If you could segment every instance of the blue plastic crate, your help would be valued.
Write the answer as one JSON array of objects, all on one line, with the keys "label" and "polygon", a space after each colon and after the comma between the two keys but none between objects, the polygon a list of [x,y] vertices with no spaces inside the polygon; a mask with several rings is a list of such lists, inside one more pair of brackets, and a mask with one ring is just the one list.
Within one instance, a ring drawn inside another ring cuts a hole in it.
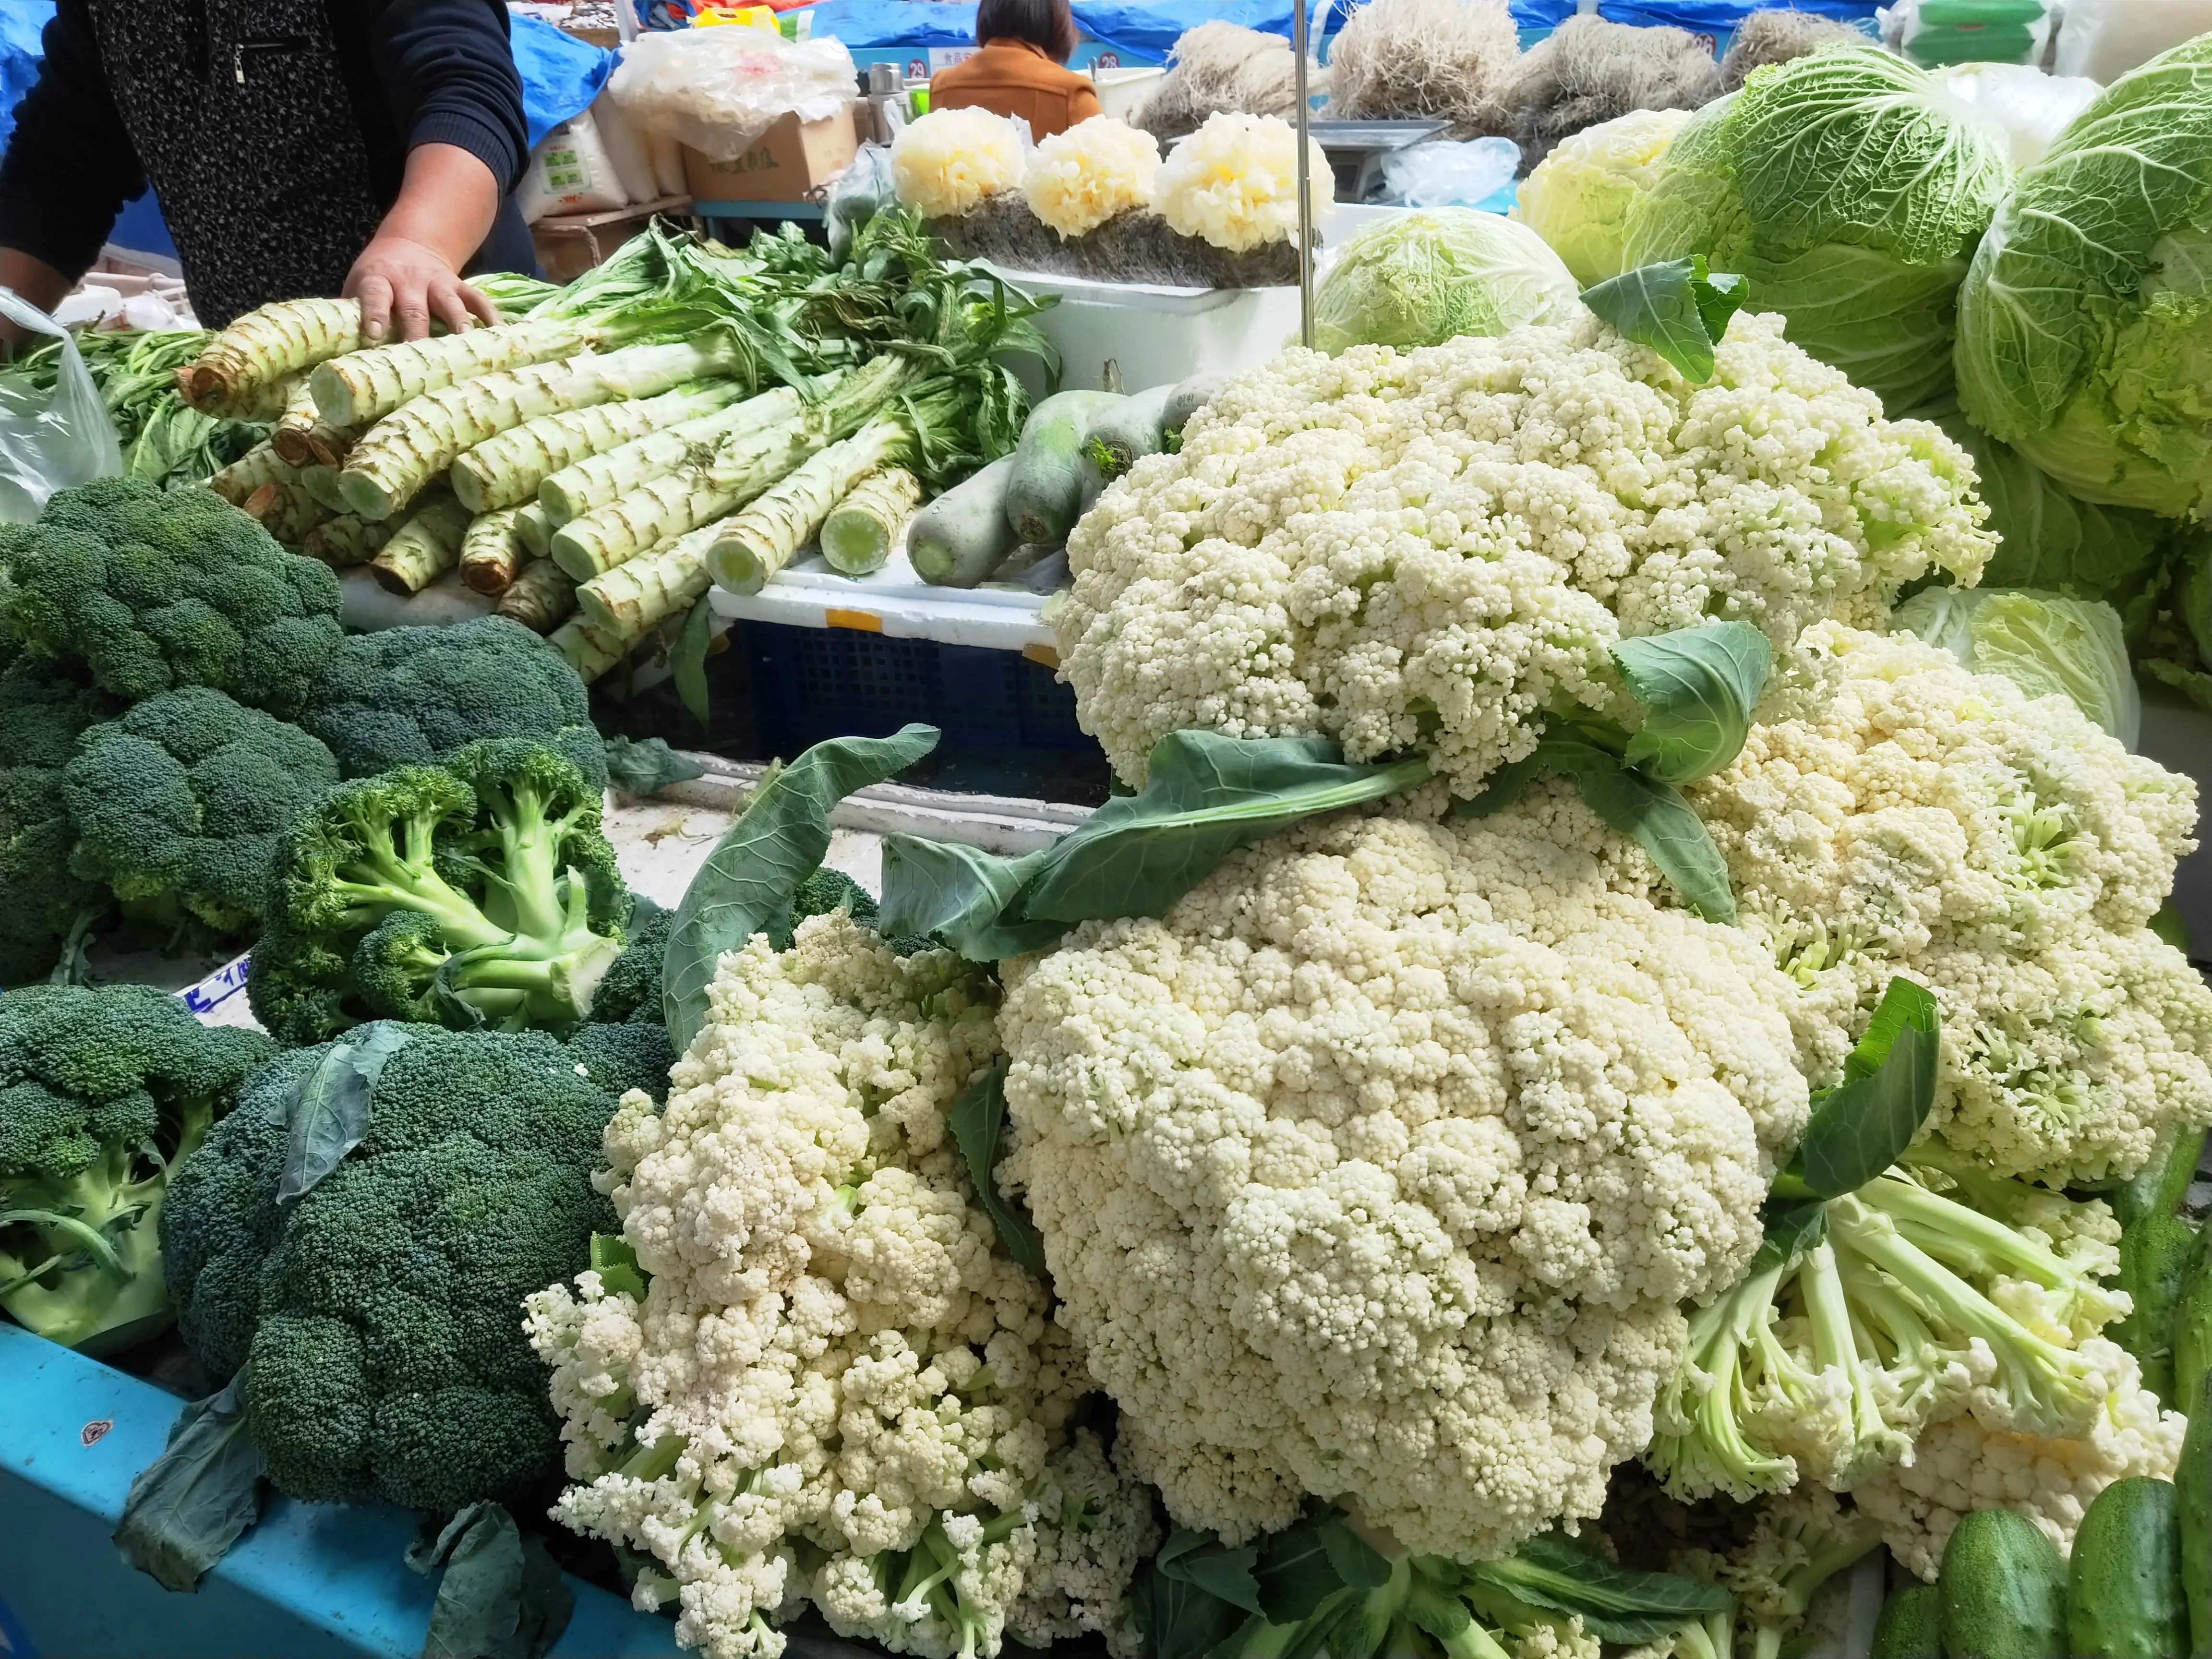
[{"label": "blue plastic crate", "polygon": [[844,629],[818,629],[741,621],[734,628],[750,683],[757,742],[763,751],[787,757],[821,740],[841,736],[885,737],[909,721],[934,725],[942,731],[944,749],[1012,753],[1050,753],[1096,749],[1077,723],[1074,695],[1045,666],[1014,652],[948,645]]}]

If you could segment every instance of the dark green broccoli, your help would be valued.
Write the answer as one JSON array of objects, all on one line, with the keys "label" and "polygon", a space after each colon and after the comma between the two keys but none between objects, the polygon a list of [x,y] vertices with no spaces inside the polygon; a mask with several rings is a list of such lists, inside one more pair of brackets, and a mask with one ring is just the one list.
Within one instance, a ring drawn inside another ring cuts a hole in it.
[{"label": "dark green broccoli", "polygon": [[208,491],[167,492],[135,478],[100,478],[53,495],[34,527],[9,553],[13,586],[0,605],[9,630],[37,654],[63,663],[82,663],[99,688],[134,702],[178,686],[210,686],[282,716],[295,715],[341,641],[338,586],[327,566],[286,551],[252,519]]},{"label": "dark green broccoli", "polygon": [[490,616],[453,626],[403,627],[348,637],[319,679],[301,722],[333,750],[347,778],[373,775],[399,765],[435,763],[467,744],[486,738],[529,738],[552,744],[569,757],[595,787],[605,787],[607,775],[603,745],[590,720],[585,684],[564,656],[538,635],[508,618]]},{"label": "dark green broccoli", "polygon": [[119,720],[86,730],[64,774],[64,797],[79,834],[71,864],[76,874],[110,888],[128,915],[173,924],[190,914],[224,936],[245,933],[260,921],[273,855],[282,833],[339,780],[336,761],[323,744],[300,728],[206,687],[158,694],[131,709]]},{"label": "dark green broccoli", "polygon": [[282,841],[272,869],[267,929],[255,947],[248,993],[256,1017],[289,1045],[312,1043],[371,1018],[411,1019],[455,1026],[564,1028],[589,1016],[600,981],[622,952],[630,902],[601,826],[601,796],[563,756],[542,743],[494,738],[465,746],[441,766],[410,766],[341,786],[302,816]]},{"label": "dark green broccoli", "polygon": [[276,1050],[258,1032],[201,1026],[179,1002],[148,987],[39,987],[0,994],[0,1306],[27,1327],[55,1341],[96,1354],[118,1350],[158,1331],[168,1320],[157,1227],[171,1170],[199,1145],[247,1075]]},{"label": "dark green broccoli", "polygon": [[653,1034],[644,1026],[588,1027],[589,1037],[565,1045],[541,1032],[456,1031],[415,1025],[376,1078],[364,1139],[330,1174],[280,1211],[275,1199],[292,1096],[328,1050],[289,1052],[253,1076],[228,1120],[177,1175],[161,1225],[169,1281],[185,1341],[215,1379],[242,1372],[246,1420],[279,1489],[311,1502],[374,1498],[443,1513],[483,1498],[510,1498],[559,1468],[559,1425],[522,1328],[521,1299],[586,1265],[592,1233],[617,1229],[611,1206],[591,1186],[605,1126],[624,1089],[665,1093],[669,1048],[600,1041],[606,1033]]},{"label": "dark green broccoli", "polygon": [[661,1022],[663,960],[674,913],[633,895],[633,911],[625,948],[603,976],[593,1000],[591,1018],[596,1022]]},{"label": "dark green broccoli", "polygon": [[0,890],[7,897],[0,919],[0,988],[41,981],[53,969],[75,925],[106,902],[100,886],[74,873],[69,862],[77,832],[64,797],[62,773],[83,730],[115,714],[115,700],[20,652],[0,674]]}]

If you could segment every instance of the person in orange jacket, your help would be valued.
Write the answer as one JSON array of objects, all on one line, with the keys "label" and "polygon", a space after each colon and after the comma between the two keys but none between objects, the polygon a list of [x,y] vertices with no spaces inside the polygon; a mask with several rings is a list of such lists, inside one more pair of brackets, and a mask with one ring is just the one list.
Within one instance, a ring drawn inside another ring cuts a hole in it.
[{"label": "person in orange jacket", "polygon": [[1024,118],[1037,142],[1103,112],[1091,80],[1064,67],[1079,40],[1067,0],[980,0],[975,32],[981,50],[965,61],[933,74],[929,83],[931,108],[982,107],[1003,116]]}]

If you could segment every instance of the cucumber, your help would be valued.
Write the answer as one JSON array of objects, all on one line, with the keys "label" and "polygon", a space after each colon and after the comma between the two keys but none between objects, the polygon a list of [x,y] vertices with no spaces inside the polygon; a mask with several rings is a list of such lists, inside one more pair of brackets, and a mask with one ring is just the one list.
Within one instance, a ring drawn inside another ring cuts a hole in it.
[{"label": "cucumber", "polygon": [[2180,1135],[2163,1156],[2156,1157],[2142,1170],[2107,1194],[2116,1216],[2124,1228],[2150,1214],[2172,1215],[2179,1212],[2205,1148],[2206,1133],[2191,1130]]},{"label": "cucumber", "polygon": [[2198,1246],[2196,1231],[2177,1215],[2146,1212],[2125,1227],[2120,1243],[2119,1285],[2133,1300],[2130,1313],[2105,1334],[2139,1360],[2143,1386],[2152,1390],[2165,1407],[2175,1404],[2174,1335],[2185,1282]]},{"label": "cucumber", "polygon": [[2190,1419],[2175,1477],[2183,1595],[2186,1607],[2189,1634],[2188,1653],[2195,1659],[2212,1659],[2212,1380],[2206,1380],[2190,1398]]},{"label": "cucumber", "polygon": [[1873,1636],[1869,1659],[1943,1659],[1940,1592],[1936,1585],[1913,1583],[1893,1592],[1884,1604]]},{"label": "cucumber", "polygon": [[2188,1627],[2182,1585],[2177,1490],[2169,1481],[2140,1475],[2114,1481],[2093,1501],[2076,1534],[2069,1569],[2068,1636],[2072,1659],[2169,1659],[2185,1651]]},{"label": "cucumber", "polygon": [[1191,416],[1230,384],[1234,376],[1224,372],[1210,371],[1189,376],[1175,386],[1164,410],[1162,425],[1164,432],[1179,437]]},{"label": "cucumber", "polygon": [[2212,1221],[2203,1226],[2180,1283],[2171,1328],[2174,1400],[2189,1408],[2193,1419],[2201,1410],[2208,1376],[2212,1375]]},{"label": "cucumber", "polygon": [[1082,483],[1081,461],[1083,445],[1092,421],[1125,400],[1120,393],[1068,391],[1044,399],[1030,414],[1014,453],[1014,467],[1006,491],[1006,514],[1018,542],[1056,545],[1063,542],[1080,514]]},{"label": "cucumber", "polygon": [[1020,543],[1007,520],[1006,493],[1016,464],[1016,456],[1009,455],[988,464],[968,479],[924,506],[911,522],[908,536],[909,558],[918,575],[927,584],[971,588],[989,576]]},{"label": "cucumber", "polygon": [[1939,1576],[1944,1650],[1954,1659],[2065,1659],[2067,1565],[2055,1546],[2031,1521],[2008,1510],[1975,1511],[1962,1518],[1946,1545]]}]

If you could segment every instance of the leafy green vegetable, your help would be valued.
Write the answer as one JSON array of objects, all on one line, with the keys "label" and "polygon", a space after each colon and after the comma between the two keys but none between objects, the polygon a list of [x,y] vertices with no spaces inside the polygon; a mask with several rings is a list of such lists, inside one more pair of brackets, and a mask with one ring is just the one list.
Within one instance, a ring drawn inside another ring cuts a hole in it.
[{"label": "leafy green vegetable", "polygon": [[1611,652],[1626,684],[1646,710],[1644,724],[1630,740],[1622,757],[1626,764],[1660,783],[1684,786],[1725,768],[1741,750],[1772,663],[1771,646],[1762,631],[1744,622],[1725,622],[1659,635],[1624,639]]},{"label": "leafy green vegetable", "polygon": [[680,1055],[704,1023],[709,988],[722,952],[742,947],[751,934],[788,915],[793,897],[830,848],[830,813],[847,794],[890,778],[928,755],[939,741],[936,728],[910,724],[889,738],[844,738],[819,744],[766,777],[702,865],[676,910],[662,969],[664,1016],[671,1042]]},{"label": "leafy green vegetable", "polygon": [[1933,1104],[1941,1017],[1933,995],[1925,988],[1899,976],[1892,978],[1865,1033],[1846,1059],[1844,1082],[1817,1098],[1803,1139],[1790,1167],[1776,1180],[1772,1191],[1784,1199],[1832,1198],[1856,1190],[1881,1173],[1905,1151]]},{"label": "leafy green vegetable", "polygon": [[1642,264],[1585,290],[1581,298],[1589,309],[1625,337],[1651,348],[1694,384],[1710,382],[1715,370],[1715,348],[1724,335],[1729,319],[1745,301],[1748,289],[1744,276],[1730,274],[1709,276],[1705,256]]},{"label": "leafy green vegetable", "polygon": [[573,1613],[574,1597],[540,1538],[523,1535],[504,1505],[483,1501],[467,1506],[443,1523],[427,1522],[405,1553],[408,1566],[425,1577],[438,1577],[439,1583],[421,1659],[541,1659],[563,1633]]},{"label": "leafy green vegetable", "polygon": [[2212,412],[2202,394],[2212,368],[2212,36],[2197,36],[2114,81],[2080,114],[2004,199],[1958,295],[1958,391],[1966,415],[2082,499],[2179,517],[2212,510]]},{"label": "leafy green vegetable", "polygon": [[639,740],[617,736],[605,740],[609,784],[618,792],[636,796],[648,796],[670,785],[691,781],[703,775],[704,768],[669,746],[665,739],[657,737]]},{"label": "leafy green vegetable", "polygon": [[1439,343],[1459,336],[1497,336],[1523,325],[1566,322],[1577,313],[1577,283],[1564,263],[1534,230],[1497,215],[1446,206],[1389,215],[1360,230],[1346,240],[1314,297],[1316,348],[1333,355],[1358,343],[1380,343],[1404,349]]},{"label": "leafy green vegetable", "polygon": [[312,1071],[303,1074],[289,1105],[287,1150],[276,1187],[276,1201],[281,1205],[297,1200],[325,1176],[366,1136],[377,1081],[390,1055],[410,1039],[407,1026],[380,1021],[361,1030],[363,1035],[334,1043]]},{"label": "leafy green vegetable", "polygon": [[1693,1620],[1727,1607],[1725,1590],[1676,1575],[1637,1571],[1620,1568],[1557,1535],[1543,1534],[1528,1540],[1514,1556],[1502,1561],[1478,1564],[1468,1571],[1474,1579],[1504,1590],[1531,1606],[1581,1618],[1587,1632],[1602,1642],[1632,1644],[1654,1643]]},{"label": "leafy green vegetable", "polygon": [[715,632],[714,611],[710,603],[703,598],[693,606],[684,623],[671,659],[672,678],[684,708],[702,725],[709,720],[709,707],[705,665]]},{"label": "leafy green vegetable", "polygon": [[949,1114],[948,1124],[965,1162],[977,1196],[995,1224],[1010,1255],[1022,1266],[1042,1277],[1047,1271],[1042,1242],[1026,1213],[1000,1188],[994,1170],[1005,1153],[1003,1146],[1007,1109],[1004,1092],[1006,1066],[1003,1061],[970,1083]]},{"label": "leafy green vegetable", "polygon": [[634,1247],[620,1236],[594,1233],[590,1243],[590,1267],[599,1274],[604,1290],[610,1295],[627,1294],[642,1297],[648,1282],[638,1263]]},{"label": "leafy green vegetable", "polygon": [[1908,600],[1893,614],[1892,629],[1911,631],[1927,643],[1948,651],[1969,670],[2010,678],[2029,697],[2064,695],[2086,715],[2132,750],[2141,732],[2141,701],[2131,670],[2122,618],[2114,607],[2100,601],[2068,599],[2054,593],[1984,586],[1972,589],[1929,588]]},{"label": "leafy green vegetable", "polygon": [[186,1405],[169,1432],[163,1454],[133,1479],[112,1540],[126,1561],[173,1591],[195,1591],[201,1577],[258,1519],[266,1485],[266,1464],[256,1443],[246,1429],[240,1381],[234,1378],[216,1395]]}]

